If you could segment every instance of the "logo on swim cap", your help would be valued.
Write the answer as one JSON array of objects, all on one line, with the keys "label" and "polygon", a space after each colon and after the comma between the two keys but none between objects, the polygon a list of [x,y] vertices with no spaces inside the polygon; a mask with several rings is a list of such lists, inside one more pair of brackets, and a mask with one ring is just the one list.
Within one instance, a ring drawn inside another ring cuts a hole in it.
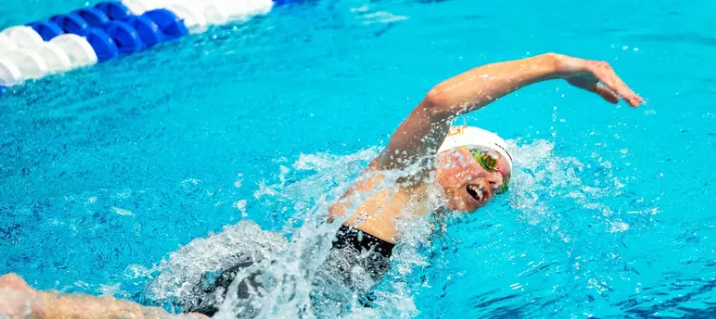
[{"label": "logo on swim cap", "polygon": [[477,127],[465,126],[453,126],[450,129],[443,143],[438,150],[438,152],[446,151],[457,147],[466,146],[482,146],[487,147],[496,151],[502,156],[507,159],[511,170],[513,166],[513,160],[507,142],[494,133]]}]

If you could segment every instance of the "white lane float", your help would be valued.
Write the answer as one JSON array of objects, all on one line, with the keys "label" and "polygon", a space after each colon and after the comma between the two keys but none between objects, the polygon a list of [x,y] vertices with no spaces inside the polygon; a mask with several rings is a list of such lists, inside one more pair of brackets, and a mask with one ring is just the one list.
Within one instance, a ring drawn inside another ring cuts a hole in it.
[{"label": "white lane float", "polygon": [[126,6],[131,12],[132,14],[137,15],[141,15],[145,12],[150,10],[142,1],[130,0],[121,0],[122,4]]},{"label": "white lane float", "polygon": [[85,38],[72,34],[63,34],[52,39],[50,42],[58,47],[63,51],[64,51],[70,60],[73,69],[91,65],[96,64],[98,60],[96,53],[92,47]]},{"label": "white lane float", "polygon": [[[68,71],[74,69],[96,64],[98,60],[97,54],[86,38],[73,34],[62,34],[47,42],[30,26],[12,26],[0,32],[0,86],[12,86],[28,79],[37,79],[49,74]],[[178,18],[182,19],[184,24],[191,33],[197,33],[205,31],[208,25],[219,25],[234,21],[245,21],[256,15],[266,14],[271,10],[274,4],[273,0],[118,0],[123,4],[134,14],[138,16],[155,9],[165,9],[175,14]]]},{"label": "white lane float", "polygon": [[0,33],[0,54],[3,52],[16,49],[18,48],[17,45],[11,38],[4,34]]},{"label": "white lane float", "polygon": [[2,53],[1,57],[10,61],[19,69],[22,79],[39,79],[48,73],[48,66],[39,54],[26,48],[18,48],[18,49],[7,51]]},{"label": "white lane float", "polygon": [[232,8],[229,2],[217,0],[207,0],[200,3],[203,5],[202,12],[204,16],[207,21],[207,23],[216,25],[228,23],[232,19]]},{"label": "white lane float", "polygon": [[243,1],[225,0],[207,0],[199,2],[203,7],[204,16],[210,24],[224,24],[230,21],[243,21],[247,20],[253,15],[269,12],[274,1],[256,0]]},{"label": "white lane float", "polygon": [[14,26],[3,30],[0,34],[3,34],[12,40],[19,48],[26,47],[30,47],[38,44],[44,42],[42,38],[35,30],[30,27],[26,26]]},{"label": "white lane float", "polygon": [[72,69],[72,62],[66,52],[55,43],[47,42],[42,42],[44,43],[28,48],[28,49],[37,53],[46,63],[49,73],[55,73],[68,71]]},{"label": "white lane float", "polygon": [[271,0],[248,0],[248,1],[252,6],[253,10],[254,10],[252,14],[259,14],[263,15],[268,14],[271,10],[274,4],[275,3]]},{"label": "white lane float", "polygon": [[22,75],[19,69],[13,62],[8,59],[0,57],[0,85],[8,87],[13,86],[22,82]]},{"label": "white lane float", "polygon": [[199,33],[205,31],[208,24],[201,7],[193,2],[185,1],[176,1],[168,4],[163,7],[170,11],[180,18],[184,20],[184,24],[191,33]]},{"label": "white lane float", "polygon": [[170,1],[154,0],[121,0],[121,3],[125,5],[133,14],[137,15],[141,15],[147,11],[161,8]]},{"label": "white lane float", "polygon": [[[241,1],[229,0],[209,0],[200,2],[205,6],[205,10],[220,10],[228,16],[228,21],[236,21],[247,20],[254,15],[265,14],[269,12],[273,5],[273,0],[245,0]],[[215,7],[215,9],[210,7]]]},{"label": "white lane float", "polygon": [[247,20],[252,15],[268,13],[273,5],[273,1],[269,0],[157,0],[121,0],[124,5],[128,8],[136,15],[140,15],[147,11],[158,9],[166,9],[177,15],[180,18],[184,19],[185,25],[194,33],[205,31],[207,25],[218,25],[233,21]]}]

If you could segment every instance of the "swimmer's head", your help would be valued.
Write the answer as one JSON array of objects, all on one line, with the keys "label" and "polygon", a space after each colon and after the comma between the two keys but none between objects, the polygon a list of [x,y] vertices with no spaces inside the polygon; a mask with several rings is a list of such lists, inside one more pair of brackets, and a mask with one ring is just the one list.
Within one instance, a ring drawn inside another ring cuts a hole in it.
[{"label": "swimmer's head", "polygon": [[459,126],[451,128],[449,133],[439,150],[437,158],[436,179],[437,183],[441,185],[448,199],[446,203],[449,209],[463,211],[473,211],[483,206],[497,195],[506,191],[512,172],[512,157],[505,141],[494,133],[476,127]]}]

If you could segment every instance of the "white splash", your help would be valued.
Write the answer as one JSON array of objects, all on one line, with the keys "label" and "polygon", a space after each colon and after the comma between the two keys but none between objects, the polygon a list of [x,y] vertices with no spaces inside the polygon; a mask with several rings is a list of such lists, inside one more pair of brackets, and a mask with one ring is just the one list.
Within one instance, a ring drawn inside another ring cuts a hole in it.
[{"label": "white splash", "polygon": [[242,218],[244,218],[248,217],[248,215],[246,209],[247,201],[244,199],[237,201],[234,205],[234,207],[238,209],[241,214]]},{"label": "white splash", "polygon": [[123,216],[134,216],[134,215],[131,211],[123,209],[116,207],[112,207],[112,208],[116,214]]},{"label": "white splash", "polygon": [[[436,224],[429,218],[401,219],[397,226],[402,241],[394,250],[389,272],[381,283],[373,289],[375,308],[363,307],[352,292],[346,290],[322,268],[330,251],[332,240],[340,223],[328,224],[325,219],[329,205],[350,186],[369,162],[378,155],[377,147],[342,156],[325,153],[302,155],[292,164],[279,164],[276,182],[260,181],[253,197],[292,212],[281,233],[263,230],[255,222],[245,221],[226,227],[222,233],[195,240],[171,254],[170,258],[149,269],[134,266],[126,272],[134,277],[160,272],[147,289],[147,297],[160,301],[170,300],[189,308],[203,292],[205,275],[226,269],[240,262],[250,260],[254,264],[239,272],[230,289],[236,289],[239,280],[260,269],[263,286],[248,301],[236,299],[230,292],[215,318],[235,318],[237,314],[250,308],[256,318],[412,318],[421,314],[415,303],[415,292],[429,283],[412,284],[403,280],[415,272],[434,263],[422,248],[431,247],[430,235],[444,230],[450,222],[464,217],[460,214],[444,214],[446,222]],[[550,198],[566,198],[583,209],[595,210],[591,218],[603,220],[610,228],[601,230],[607,232],[624,232],[629,227],[616,217],[613,209],[599,200],[619,194],[620,183],[610,174],[611,163],[604,161],[599,164],[605,175],[599,179],[605,186],[586,185],[580,178],[587,167],[575,158],[553,156],[554,144],[540,140],[524,146],[512,145],[516,155],[509,204],[521,212],[520,218],[534,226],[551,222],[547,228],[561,241],[570,242],[574,234],[561,230],[560,220],[550,205]],[[428,195],[428,209],[434,212],[445,199],[439,187],[432,185]],[[417,169],[412,167],[403,172],[383,172],[388,183]],[[247,201],[242,199],[233,205],[247,215]],[[375,283],[366,281],[367,288]]]}]

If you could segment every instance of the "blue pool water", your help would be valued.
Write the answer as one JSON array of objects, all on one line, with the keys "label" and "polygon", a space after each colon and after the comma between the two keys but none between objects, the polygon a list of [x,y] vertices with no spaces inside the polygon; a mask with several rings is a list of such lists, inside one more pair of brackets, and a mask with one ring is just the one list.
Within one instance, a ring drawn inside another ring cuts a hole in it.
[{"label": "blue pool water", "polygon": [[[712,22],[716,4],[712,0],[676,1],[530,1],[325,0],[277,7],[269,14],[246,23],[226,25],[128,57],[8,89],[0,102],[0,273],[16,272],[37,288],[141,299],[153,277],[178,247],[248,219],[265,229],[295,236],[306,215],[321,214],[325,194],[343,186],[376,154],[387,138],[431,86],[448,77],[481,64],[553,51],[607,61],[648,102],[637,110],[611,105],[558,81],[535,84],[459,121],[498,131],[517,147],[517,169],[511,194],[476,213],[451,220],[445,231],[428,245],[396,256],[393,270],[378,288],[379,303],[376,312],[355,311],[358,317],[485,318],[577,318],[716,317],[716,228],[716,189],[712,167],[716,157],[716,41]],[[85,1],[12,1],[0,9],[0,29],[85,5]]]}]

